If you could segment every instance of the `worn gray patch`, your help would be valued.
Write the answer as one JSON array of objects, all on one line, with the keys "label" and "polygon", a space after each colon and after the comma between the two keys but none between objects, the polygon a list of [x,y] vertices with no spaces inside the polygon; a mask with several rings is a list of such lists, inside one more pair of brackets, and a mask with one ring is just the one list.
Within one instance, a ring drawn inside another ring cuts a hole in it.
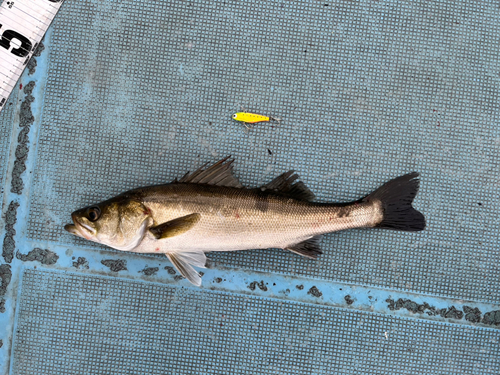
[{"label": "worn gray patch", "polygon": [[12,274],[10,265],[6,264],[2,264],[1,266],[0,264],[0,295],[2,296],[6,294],[6,291],[12,277]]},{"label": "worn gray patch", "polygon": [[222,278],[218,277],[216,278],[215,279],[216,284],[217,283],[221,283],[222,282]]},{"label": "worn gray patch", "polygon": [[436,316],[438,315],[444,318],[451,319],[463,319],[464,313],[453,306],[446,308],[439,309],[424,302],[423,304],[419,304],[409,299],[401,299],[401,298],[396,301],[392,299],[387,299],[386,302],[388,302],[388,307],[390,311],[396,310],[405,309],[413,313],[425,313],[430,316]]},{"label": "worn gray patch", "polygon": [[464,315],[464,313],[453,306],[452,306],[449,308],[444,312],[440,314],[442,317],[450,319],[462,319]]},{"label": "worn gray patch", "polygon": [[17,209],[19,206],[19,202],[12,201],[9,205],[5,217],[5,221],[6,223],[5,228],[6,232],[3,244],[2,255],[5,261],[10,264],[13,259],[15,247],[15,242],[14,237],[16,233],[14,226],[17,220]]},{"label": "worn gray patch", "polygon": [[140,272],[147,276],[151,276],[156,274],[159,270],[159,267],[146,267],[141,271]]},{"label": "worn gray patch", "polygon": [[282,290],[279,292],[283,294],[286,296],[288,296],[290,292],[290,289],[286,288],[288,289]]},{"label": "worn gray patch", "polygon": [[4,313],[5,311],[5,301],[6,303],[5,299],[2,298],[0,301],[0,313]]},{"label": "worn gray patch", "polygon": [[3,342],[4,341],[0,340],[0,349],[3,345]]},{"label": "worn gray patch", "polygon": [[176,273],[176,270],[173,268],[175,267],[167,266],[163,268],[166,270],[167,270],[168,274],[173,275],[177,274]]},{"label": "worn gray patch", "polygon": [[32,57],[28,63],[26,67],[27,67],[28,71],[28,75],[31,75],[35,73],[37,65],[37,63],[36,59]]},{"label": "worn gray patch", "polygon": [[318,288],[316,286],[312,286],[307,293],[308,294],[313,295],[313,296],[318,298],[322,296],[322,292],[320,292]]},{"label": "worn gray patch", "polygon": [[43,38],[41,42],[40,42],[27,65],[28,73],[30,75],[34,74],[36,70],[37,64],[36,56],[37,57],[39,57],[45,48],[43,42]]},{"label": "worn gray patch", "polygon": [[302,285],[296,285],[296,288],[299,290],[303,290],[304,288],[304,286]]},{"label": "worn gray patch", "polygon": [[[426,303],[421,304],[417,304],[417,303],[408,299],[399,299],[396,301],[390,298],[385,301],[388,302],[388,307],[391,311],[395,310],[399,310],[403,308],[411,312],[416,313],[422,313],[428,310],[426,315],[432,316],[439,315],[441,311],[430,305]],[[446,309],[443,309],[443,315],[446,311]]]},{"label": "worn gray patch", "polygon": [[35,81],[31,81],[23,87],[23,91],[26,95],[25,100],[21,103],[20,114],[20,127],[30,126],[34,121],[34,117],[31,110],[31,104],[35,99],[32,95],[35,85]]},{"label": "worn gray patch", "polygon": [[351,305],[355,302],[354,301],[351,297],[350,295],[346,295],[344,298],[345,302],[346,300],[347,305]]},{"label": "worn gray patch", "polygon": [[477,308],[478,307],[474,308],[467,306],[463,306],[463,310],[465,314],[465,319],[470,322],[475,323],[479,323],[481,320],[482,312]]},{"label": "worn gray patch", "polygon": [[483,318],[482,323],[489,325],[500,325],[500,310],[494,310],[496,311],[492,311],[485,313]]},{"label": "worn gray patch", "polygon": [[45,265],[52,265],[56,263],[59,258],[57,254],[49,250],[45,249],[36,248],[32,250],[27,254],[23,254],[19,251],[16,252],[16,258],[22,261],[37,261]]},{"label": "worn gray patch", "polygon": [[248,287],[252,291],[256,289],[256,285],[260,290],[265,291],[269,290],[268,289],[263,280],[259,282],[255,281],[249,284]]},{"label": "worn gray patch", "polygon": [[89,269],[89,264],[85,257],[78,257],[77,261],[72,263],[73,267],[80,269]]},{"label": "worn gray patch", "polygon": [[115,260],[109,259],[107,260],[102,260],[101,263],[106,266],[110,268],[110,270],[114,272],[118,272],[123,270],[127,270],[126,264],[127,264],[126,260],[117,259]]},{"label": "worn gray patch", "polygon": [[27,158],[29,150],[28,145],[28,134],[31,126],[35,120],[31,109],[31,105],[35,98],[31,95],[35,86],[35,81],[30,81],[24,88],[24,92],[26,95],[25,99],[21,104],[19,118],[19,125],[22,129],[18,137],[18,143],[15,154],[16,160],[14,161],[14,165],[12,173],[11,192],[17,194],[21,194],[24,187],[24,183],[21,177],[22,173],[26,170],[25,162]]}]

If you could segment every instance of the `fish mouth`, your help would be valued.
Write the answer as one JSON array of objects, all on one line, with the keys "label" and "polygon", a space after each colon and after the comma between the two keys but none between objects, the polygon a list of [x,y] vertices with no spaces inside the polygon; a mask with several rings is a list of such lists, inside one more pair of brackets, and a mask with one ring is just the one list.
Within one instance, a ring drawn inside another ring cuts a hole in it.
[{"label": "fish mouth", "polygon": [[75,225],[73,224],[66,224],[64,227],[65,230],[74,235],[79,235],[79,233]]},{"label": "fish mouth", "polygon": [[77,236],[87,239],[91,239],[95,234],[95,230],[86,224],[79,220],[76,214],[77,213],[72,213],[71,216],[74,224],[68,224],[64,226],[64,229],[70,233]]}]

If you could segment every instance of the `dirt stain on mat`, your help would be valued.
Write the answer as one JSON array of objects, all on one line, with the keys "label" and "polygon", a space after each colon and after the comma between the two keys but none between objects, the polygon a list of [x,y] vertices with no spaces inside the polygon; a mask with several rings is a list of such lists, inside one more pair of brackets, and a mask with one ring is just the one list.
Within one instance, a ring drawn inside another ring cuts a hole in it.
[{"label": "dirt stain on mat", "polygon": [[21,194],[24,187],[24,184],[20,175],[26,170],[25,162],[28,156],[28,136],[31,126],[35,120],[31,109],[31,105],[35,99],[32,95],[33,90],[35,86],[35,81],[30,81],[24,88],[23,90],[26,95],[25,99],[21,104],[19,116],[19,125],[22,129],[18,136],[18,144],[16,148],[14,165],[12,173],[11,192],[17,194]]},{"label": "dirt stain on mat", "polygon": [[[426,303],[420,304],[408,299],[401,299],[401,298],[396,301],[392,299],[388,299],[385,301],[389,303],[388,308],[392,311],[396,310],[405,309],[413,313],[424,313],[430,316],[440,316],[444,318],[450,319],[454,319],[461,320],[464,316],[465,313],[453,306],[446,308],[439,309]],[[477,311],[480,315],[480,312],[477,308]]]},{"label": "dirt stain on mat", "polygon": [[173,275],[177,274],[176,273],[175,269],[174,268],[170,266],[163,267],[165,268],[163,269],[167,270],[168,274]]},{"label": "dirt stain on mat", "polygon": [[308,294],[313,296],[317,298],[321,297],[322,296],[322,292],[320,292],[318,288],[316,286],[312,286],[307,293]]},{"label": "dirt stain on mat", "polygon": [[351,297],[350,295],[346,295],[344,298],[345,302],[346,300],[347,305],[351,305],[355,302],[354,301]]},{"label": "dirt stain on mat", "polygon": [[252,291],[256,289],[256,285],[260,290],[265,291],[269,290],[268,289],[263,280],[259,282],[255,281],[249,284],[248,287]]},{"label": "dirt stain on mat", "polygon": [[80,269],[89,269],[89,264],[85,257],[78,257],[77,261],[72,263],[73,267]]},{"label": "dirt stain on mat", "polygon": [[6,224],[5,227],[6,232],[3,243],[3,248],[2,255],[7,263],[11,263],[14,257],[15,243],[14,237],[16,233],[14,226],[17,220],[17,208],[19,207],[19,203],[12,201],[9,205],[5,216],[5,220]]},{"label": "dirt stain on mat", "polygon": [[[0,266],[0,296],[4,296],[7,292],[7,288],[10,283],[12,276],[10,265],[4,264]],[[0,299],[0,313],[6,312],[5,311],[5,299],[1,298],[3,299]]]},{"label": "dirt stain on mat", "polygon": [[483,318],[482,323],[489,325],[494,325],[499,326],[500,324],[500,310],[494,310],[496,311],[492,311],[485,313]]},{"label": "dirt stain on mat", "polygon": [[110,270],[114,272],[118,272],[123,270],[127,270],[126,264],[126,260],[117,259],[115,260],[109,259],[107,260],[102,260],[101,263],[102,264],[109,268],[110,268]]},{"label": "dirt stain on mat", "polygon": [[0,296],[2,296],[6,294],[7,288],[11,280],[12,276],[11,268],[10,265],[4,264],[0,266]]},{"label": "dirt stain on mat", "polygon": [[29,72],[28,74],[31,75],[35,73],[37,65],[37,61],[35,57],[39,57],[45,48],[44,45],[43,40],[40,42],[32,56],[27,65],[27,68]]},{"label": "dirt stain on mat", "polygon": [[56,263],[59,258],[57,254],[49,250],[45,249],[35,248],[27,254],[23,254],[18,250],[16,254],[16,258],[24,262],[27,261],[37,261],[45,265],[52,265]]},{"label": "dirt stain on mat", "polygon": [[141,271],[140,272],[147,276],[151,276],[156,274],[159,270],[159,267],[146,267]]},{"label": "dirt stain on mat", "polygon": [[475,323],[479,323],[481,320],[481,312],[478,308],[474,308],[467,306],[463,306],[463,310],[465,314],[465,319],[470,322]]}]

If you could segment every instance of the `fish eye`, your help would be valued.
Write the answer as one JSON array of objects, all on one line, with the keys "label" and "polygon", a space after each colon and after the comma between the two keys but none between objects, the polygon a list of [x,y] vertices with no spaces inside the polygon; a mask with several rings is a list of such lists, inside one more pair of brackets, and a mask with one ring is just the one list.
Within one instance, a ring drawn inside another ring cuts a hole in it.
[{"label": "fish eye", "polygon": [[87,215],[90,221],[94,222],[95,221],[100,217],[101,211],[98,206],[93,206],[95,207],[90,207],[87,212]]},{"label": "fish eye", "polygon": [[236,118],[237,116],[237,114],[233,114],[233,118]]}]

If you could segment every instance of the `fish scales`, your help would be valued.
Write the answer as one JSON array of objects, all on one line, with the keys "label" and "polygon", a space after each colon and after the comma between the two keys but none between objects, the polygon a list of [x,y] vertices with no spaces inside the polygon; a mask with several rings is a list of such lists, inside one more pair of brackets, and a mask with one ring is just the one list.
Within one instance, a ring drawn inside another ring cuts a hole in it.
[{"label": "fish scales", "polygon": [[[190,249],[195,243],[197,248],[206,252],[254,249],[281,248],[300,242],[319,234],[354,228],[375,226],[382,218],[381,206],[379,202],[368,202],[350,206],[307,202],[255,190],[187,184],[170,184],[140,191],[137,198],[142,200],[145,206],[150,209],[155,223],[165,222],[196,212],[201,214],[201,219],[194,228],[178,236],[166,239],[165,246],[179,250]],[[140,252],[148,252],[148,245],[135,249]]]}]

